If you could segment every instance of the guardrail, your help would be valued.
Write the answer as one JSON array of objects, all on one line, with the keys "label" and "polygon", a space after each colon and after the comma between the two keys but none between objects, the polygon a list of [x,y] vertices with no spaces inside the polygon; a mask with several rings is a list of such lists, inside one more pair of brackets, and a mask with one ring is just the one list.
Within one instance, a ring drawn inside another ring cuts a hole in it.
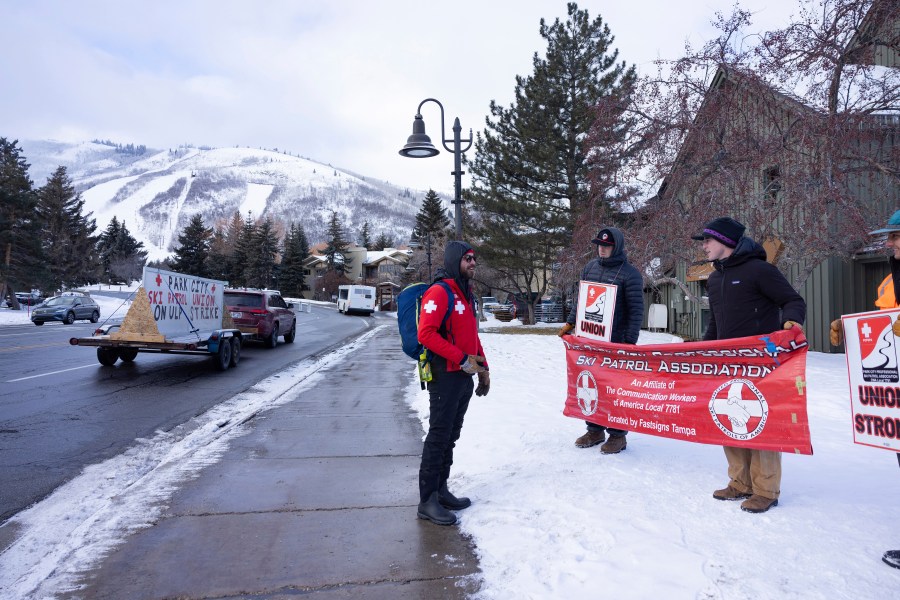
[{"label": "guardrail", "polygon": [[535,310],[535,319],[538,322],[553,323],[558,323],[563,321],[563,306],[560,304],[540,304]]}]

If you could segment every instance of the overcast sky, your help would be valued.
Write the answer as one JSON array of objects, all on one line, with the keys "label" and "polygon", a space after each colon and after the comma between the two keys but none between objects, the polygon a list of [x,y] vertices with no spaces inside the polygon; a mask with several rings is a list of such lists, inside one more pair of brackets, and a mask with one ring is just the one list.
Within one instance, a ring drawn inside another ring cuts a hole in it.
[{"label": "overcast sky", "polygon": [[[420,101],[433,96],[444,104],[448,138],[455,117],[459,117],[465,138],[469,130],[482,131],[492,98],[507,107],[512,101],[516,75],[531,75],[533,54],[547,47],[539,34],[540,19],[566,18],[566,2],[543,0],[458,0],[451,2],[392,0],[314,0],[256,1],[212,0],[96,1],[0,0],[0,35],[6,49],[0,57],[0,138],[84,141],[98,138],[165,149],[181,144],[276,148],[397,184],[451,192],[453,159],[447,151],[435,158],[415,160],[399,157]],[[710,23],[717,11],[730,11],[732,0],[635,0],[623,2],[584,0],[578,6],[604,18],[615,37],[621,59],[649,70],[657,57],[679,57],[687,39],[697,46],[713,35]],[[744,0],[760,30],[782,26],[796,9],[794,0]],[[440,111],[435,103],[422,107],[427,132],[437,144],[440,137]]]}]

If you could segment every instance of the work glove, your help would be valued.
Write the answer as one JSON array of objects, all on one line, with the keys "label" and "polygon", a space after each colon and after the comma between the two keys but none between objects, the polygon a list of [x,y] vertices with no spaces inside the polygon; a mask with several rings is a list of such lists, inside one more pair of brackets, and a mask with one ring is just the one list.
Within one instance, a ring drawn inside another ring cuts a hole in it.
[{"label": "work glove", "polygon": [[[842,344],[843,338],[842,322],[841,319],[836,319],[831,322],[829,334],[831,345],[838,346]],[[896,323],[894,326],[896,327]]]},{"label": "work glove", "polygon": [[475,355],[467,355],[460,365],[461,370],[470,375],[484,372],[485,370],[483,366],[481,366],[485,359],[483,357]]},{"label": "work glove", "polygon": [[788,320],[784,323],[783,328],[786,330],[793,329],[791,328],[795,327],[799,328],[802,333],[802,326],[798,323],[797,322]]},{"label": "work glove", "polygon": [[485,396],[488,394],[490,387],[490,378],[489,371],[485,371],[478,374],[478,384],[475,390],[475,396]]},{"label": "work glove", "polygon": [[559,330],[557,334],[559,337],[563,337],[563,336],[568,334],[570,331],[574,330],[575,326],[573,324],[565,323]]},{"label": "work glove", "polygon": [[893,323],[892,328],[894,335],[895,336],[900,337],[900,315],[898,315],[898,317],[894,324]]}]

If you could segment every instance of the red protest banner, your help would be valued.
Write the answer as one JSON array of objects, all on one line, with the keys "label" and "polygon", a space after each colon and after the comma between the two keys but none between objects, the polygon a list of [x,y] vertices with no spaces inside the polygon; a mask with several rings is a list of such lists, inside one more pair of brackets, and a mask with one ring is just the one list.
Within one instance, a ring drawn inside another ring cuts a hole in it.
[{"label": "red protest banner", "polygon": [[807,341],[799,327],[759,336],[703,342],[635,346],[600,342],[572,336],[565,337],[568,389],[564,415],[614,428],[701,443],[807,454],[812,454],[806,407],[806,363]]}]

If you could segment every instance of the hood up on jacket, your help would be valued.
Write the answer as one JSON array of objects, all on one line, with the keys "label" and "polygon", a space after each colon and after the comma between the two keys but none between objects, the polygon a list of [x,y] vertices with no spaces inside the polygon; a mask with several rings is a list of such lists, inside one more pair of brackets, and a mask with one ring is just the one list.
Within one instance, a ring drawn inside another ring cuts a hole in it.
[{"label": "hood up on jacket", "polygon": [[767,260],[767,255],[765,250],[759,243],[746,236],[742,236],[737,245],[730,256],[720,261],[714,261],[716,268],[720,268],[719,265],[734,265],[742,263],[750,259],[756,258],[765,261]]},{"label": "hood up on jacket", "polygon": [[605,266],[612,266],[627,262],[627,256],[625,252],[625,242],[624,235],[621,230],[615,227],[606,227],[603,229],[609,231],[613,238],[615,243],[613,251],[609,258],[599,258],[599,261]]},{"label": "hood up on jacket", "polygon": [[444,255],[444,265],[436,271],[434,281],[438,281],[445,278],[450,278],[454,280],[459,288],[468,299],[471,295],[469,285],[469,279],[462,276],[460,272],[460,263],[464,255],[468,252],[473,249],[468,243],[460,241],[449,241],[445,248]]}]

